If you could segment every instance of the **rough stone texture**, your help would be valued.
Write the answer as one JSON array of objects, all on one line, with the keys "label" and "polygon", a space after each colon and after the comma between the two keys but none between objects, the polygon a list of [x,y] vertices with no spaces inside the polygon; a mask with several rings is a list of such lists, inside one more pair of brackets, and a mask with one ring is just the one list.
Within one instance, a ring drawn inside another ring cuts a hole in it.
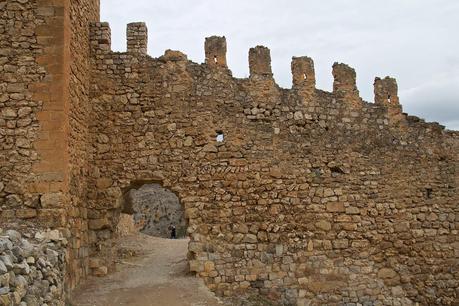
[{"label": "rough stone texture", "polygon": [[31,144],[40,137],[39,114],[42,109],[43,101],[34,100],[33,88],[49,74],[38,62],[40,56],[44,51],[44,45],[48,42],[36,32],[37,28],[45,27],[51,18],[44,15],[37,3],[18,1],[0,1],[0,198],[1,216],[3,220],[9,218],[34,217],[38,215],[39,198],[29,192],[28,186],[36,177],[32,174],[33,166],[40,159],[37,153],[38,149]]},{"label": "rough stone texture", "polygon": [[399,104],[399,99],[397,95],[398,91],[398,87],[395,79],[393,78],[387,77],[383,79],[379,78],[375,78],[374,89],[375,99],[375,103],[389,105],[395,105]]},{"label": "rough stone texture", "polygon": [[137,190],[134,189],[130,191],[129,197],[133,207],[135,224],[141,232],[148,235],[166,238],[170,238],[171,231],[170,226],[176,226],[177,237],[183,237],[186,233],[186,221],[184,215],[184,210],[179,200],[175,194],[157,184],[143,186]]},{"label": "rough stone texture", "polygon": [[[207,64],[194,64],[181,52],[168,50],[160,59],[146,56],[147,29],[142,23],[129,24],[127,53],[110,51],[110,31],[108,23],[97,23],[98,1],[0,0],[0,224],[34,225],[61,229],[68,242],[67,286],[71,287],[88,273],[102,275],[111,269],[110,245],[123,209],[123,195],[145,184],[160,183],[179,196],[188,222],[190,268],[217,294],[230,295],[248,292],[262,294],[271,299],[299,305],[341,304],[364,305],[455,304],[459,295],[458,174],[459,133],[401,112],[395,79],[375,79],[375,104],[362,101],[358,94],[355,71],[346,64],[334,64],[334,84],[332,93],[315,89],[313,61],[305,57],[292,60],[293,89],[281,89],[272,77],[269,49],[257,46],[249,51],[250,79],[235,79],[226,66],[209,64],[208,53],[224,57],[226,50],[225,38],[206,44]],[[216,141],[217,134],[223,134],[224,141]]]},{"label": "rough stone texture", "polygon": [[89,22],[99,20],[99,0],[56,1],[40,0],[28,1],[22,0],[0,1],[0,89],[0,219],[5,222],[19,219],[46,227],[61,228],[69,240],[69,272],[72,276],[67,283],[71,288],[87,271],[88,242],[86,200],[86,180],[78,179],[88,175],[89,133],[88,125],[89,99]]},{"label": "rough stone texture", "polygon": [[10,306],[21,305],[42,305],[63,306],[65,297],[64,292],[65,258],[64,248],[67,243],[58,230],[43,232],[38,232],[34,235],[29,234],[23,237],[19,232],[13,230],[9,230],[5,232],[0,228],[0,305],[6,305]]},{"label": "rough stone texture", "polygon": [[[276,299],[303,304],[343,303],[410,304],[452,303],[456,297],[457,252],[452,242],[457,243],[456,133],[445,131],[437,124],[427,123],[402,113],[400,105],[391,107],[363,102],[355,86],[355,71],[344,64],[334,65],[335,93],[311,89],[311,83],[297,81],[293,90],[280,89],[273,81],[270,71],[269,50],[259,47],[250,51],[251,78],[239,80],[232,77],[229,71],[214,65],[199,65],[187,61],[185,56],[170,56],[170,51],[158,59],[110,52],[103,48],[93,50],[93,104],[95,108],[92,130],[95,149],[94,162],[97,172],[92,181],[109,179],[113,182],[109,188],[104,188],[90,202],[98,220],[117,219],[113,204],[122,192],[141,182],[158,181],[178,194],[189,220],[191,267],[216,293],[228,295],[247,290],[254,290]],[[294,59],[292,66],[295,75],[312,75],[312,61],[305,59],[301,63]],[[430,281],[433,265],[439,271],[434,282]],[[224,142],[216,141],[216,132],[224,132]],[[396,276],[387,277],[383,269],[394,271]],[[422,219],[432,214],[438,221]]]},{"label": "rough stone texture", "polygon": [[227,49],[226,42],[226,38],[224,37],[213,36],[205,39],[205,60],[206,64],[210,66],[214,66],[227,67],[226,56]]},{"label": "rough stone texture", "polygon": [[117,225],[116,230],[117,237],[124,237],[130,235],[135,234],[139,232],[139,229],[134,220],[133,215],[127,214],[122,213],[120,216],[119,221]]},{"label": "rough stone texture", "polygon": [[99,21],[99,0],[71,0],[70,5],[70,18],[72,33],[70,43],[71,55],[69,95],[69,184],[70,207],[68,211],[68,219],[67,226],[70,232],[69,241],[69,260],[72,264],[69,268],[72,277],[67,284],[71,289],[78,283],[80,278],[85,278],[89,272],[88,262],[89,248],[89,240],[87,220],[87,195],[92,189],[87,185],[87,181],[81,178],[89,175],[90,167],[88,163],[91,152],[88,114],[91,110],[89,94],[90,86],[90,58],[89,31],[88,22]]},{"label": "rough stone texture", "polygon": [[359,92],[356,85],[356,73],[354,69],[345,64],[335,62],[332,71],[334,79],[333,86],[333,92],[336,97],[342,102],[347,103],[351,103],[358,107],[362,103],[362,99],[359,96]]},{"label": "rough stone texture", "polygon": [[256,78],[272,77],[271,62],[270,50],[266,47],[262,46],[257,46],[249,50],[249,63],[250,77],[255,79]]},{"label": "rough stone texture", "polygon": [[293,79],[293,88],[300,92],[302,97],[307,97],[314,94],[316,82],[315,78],[314,63],[312,59],[308,57],[293,57],[291,67]]},{"label": "rough stone texture", "polygon": [[146,24],[142,22],[137,23],[132,23],[128,24],[126,33],[127,35],[127,52],[137,53],[142,54],[147,54],[148,34]]}]

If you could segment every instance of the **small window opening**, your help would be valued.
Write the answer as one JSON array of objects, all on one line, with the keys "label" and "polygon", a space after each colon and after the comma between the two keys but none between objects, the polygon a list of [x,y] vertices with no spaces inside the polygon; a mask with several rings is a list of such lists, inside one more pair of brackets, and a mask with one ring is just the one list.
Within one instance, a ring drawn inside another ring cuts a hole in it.
[{"label": "small window opening", "polygon": [[216,137],[216,141],[219,142],[223,142],[224,140],[224,136],[223,132],[219,131],[218,130]]},{"label": "small window opening", "polygon": [[387,99],[390,104],[391,101],[391,95],[388,95]]},{"label": "small window opening", "polygon": [[431,199],[432,197],[432,190],[433,192],[432,188],[426,188],[425,191],[425,196],[427,199]]},{"label": "small window opening", "polygon": [[303,79],[306,80],[307,78],[307,76],[304,72],[303,74]]},{"label": "small window opening", "polygon": [[218,63],[218,59],[216,55],[214,55],[214,63]]}]

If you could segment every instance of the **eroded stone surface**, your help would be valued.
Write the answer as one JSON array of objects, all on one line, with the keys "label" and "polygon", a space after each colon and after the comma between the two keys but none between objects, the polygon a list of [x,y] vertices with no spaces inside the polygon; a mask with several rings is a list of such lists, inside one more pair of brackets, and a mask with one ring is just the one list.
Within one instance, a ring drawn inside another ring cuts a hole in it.
[{"label": "eroded stone surface", "polygon": [[[226,41],[223,36],[210,39],[205,49],[207,64],[192,63],[183,53],[169,50],[158,59],[146,55],[147,30],[143,23],[130,24],[128,32],[128,53],[110,51],[110,29],[107,23],[98,22],[98,0],[54,1],[0,0],[0,220],[10,228],[40,227],[58,229],[68,241],[68,277],[66,282],[70,288],[89,273],[103,275],[113,267],[109,241],[115,234],[125,192],[147,183],[160,183],[177,194],[185,210],[190,238],[190,266],[217,295],[233,295],[245,292],[262,294],[274,300],[304,305],[333,303],[388,304],[452,304],[458,297],[459,220],[457,183],[458,133],[401,112],[395,79],[375,79],[375,104],[362,101],[355,83],[356,71],[344,64],[334,64],[334,89],[332,93],[315,89],[313,61],[306,57],[292,59],[293,89],[279,89],[272,76],[269,48],[261,47],[251,49],[249,57],[250,79],[234,79],[226,65]],[[27,271],[27,266],[18,262],[17,271]],[[0,249],[11,245],[0,241]]]},{"label": "eroded stone surface", "polygon": [[37,232],[34,239],[28,235],[23,237],[19,232],[13,230],[9,230],[2,234],[2,230],[0,227],[0,305],[44,305],[61,306],[65,305],[64,284],[65,270],[65,255],[64,250],[67,243],[66,239],[61,236],[58,231],[53,231]]},{"label": "eroded stone surface", "polygon": [[[457,259],[453,249],[436,238],[443,236],[443,241],[454,240],[457,226],[455,202],[457,195],[455,189],[457,136],[435,124],[423,123],[403,114],[397,100],[391,98],[391,104],[373,104],[362,101],[355,86],[355,70],[343,64],[335,64],[335,92],[328,93],[312,88],[312,62],[306,58],[293,61],[292,68],[296,78],[293,91],[281,90],[270,75],[269,51],[259,47],[250,52],[251,79],[234,79],[225,67],[195,64],[184,60],[155,59],[108,52],[101,48],[94,48],[93,69],[97,88],[105,88],[94,93],[93,104],[97,106],[93,140],[101,133],[110,135],[108,142],[94,144],[103,147],[95,161],[100,176],[113,178],[113,187],[128,188],[132,183],[158,179],[179,195],[189,219],[191,267],[218,294],[229,295],[252,290],[285,302],[312,303],[320,304],[335,301],[346,303],[437,303],[439,295],[433,299],[428,273],[421,277],[419,272],[427,262],[438,262],[434,266],[450,265]],[[452,301],[456,294],[453,283],[440,280],[434,286],[441,291],[444,302]],[[430,203],[436,203],[438,211],[433,215],[443,214],[444,227],[422,221],[423,215],[434,208]],[[95,209],[102,212],[109,209],[98,204],[115,201],[116,193],[107,202],[107,193],[91,200]],[[133,161],[120,170],[116,160]],[[380,271],[394,271],[397,276],[388,277]],[[425,250],[427,240],[438,249]],[[224,135],[223,143],[215,139],[218,132]],[[385,92],[384,85],[378,84],[377,92]],[[95,31],[104,31],[103,26],[95,25]],[[302,67],[307,81],[301,82]],[[434,182],[442,176],[443,183]]]}]

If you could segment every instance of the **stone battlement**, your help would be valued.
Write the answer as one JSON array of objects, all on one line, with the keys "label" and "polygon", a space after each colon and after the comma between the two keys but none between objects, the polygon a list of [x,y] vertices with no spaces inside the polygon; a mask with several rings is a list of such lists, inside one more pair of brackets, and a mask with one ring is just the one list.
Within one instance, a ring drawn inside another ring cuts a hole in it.
[{"label": "stone battlement", "polygon": [[[333,64],[333,74],[334,78],[333,89],[334,94],[341,95],[344,99],[348,98],[360,100],[359,94],[356,84],[356,73],[354,69],[345,64],[339,63]],[[312,59],[307,57],[293,57],[291,66],[293,77],[293,84],[294,88],[301,89],[307,86],[311,90],[315,90],[315,82],[314,63]],[[250,78],[255,79],[272,78],[270,49],[264,46],[257,46],[249,50],[249,62]],[[228,68],[226,59],[227,47],[226,37],[213,36],[205,38],[205,62],[211,69],[224,68]],[[145,23],[141,22],[127,24],[127,53],[135,53],[141,55],[147,55],[148,32]],[[109,24],[105,22],[95,22],[90,25],[90,38],[92,49],[94,53],[102,52],[111,52],[111,30]],[[375,102],[386,105],[394,104],[398,104],[397,87],[396,80],[392,78],[388,77],[381,79],[377,77],[375,80]],[[393,95],[392,100],[386,97]],[[386,98],[382,99],[383,94]]]},{"label": "stone battlement", "polygon": [[[403,113],[396,80],[390,77],[376,78],[374,84],[374,104],[362,100],[356,85],[356,71],[346,64],[336,63],[331,67],[334,80],[332,93],[317,89],[314,60],[306,56],[292,58],[291,67],[293,83],[290,89],[279,88],[272,76],[270,49],[259,45],[248,51],[249,78],[234,78],[227,64],[227,42],[224,36],[207,37],[204,42],[205,63],[193,63],[181,51],[168,50],[158,58],[148,56],[148,31],[144,22],[127,24],[126,52],[112,52],[110,24],[99,21],[99,0],[58,1],[24,0],[0,1],[0,137],[0,223],[4,230],[39,232],[49,228],[65,241],[57,252],[66,256],[66,272],[61,266],[56,273],[65,277],[64,283],[67,292],[90,275],[104,275],[114,268],[110,240],[116,236],[122,212],[128,212],[125,196],[129,191],[151,183],[159,184],[173,192],[180,200],[187,222],[189,268],[216,294],[226,296],[254,293],[267,296],[279,304],[292,305],[354,304],[373,305],[453,305],[458,298],[459,218],[457,183],[459,132],[445,130],[443,126]],[[0,301],[25,300],[37,294],[0,282]],[[63,305],[62,291],[50,305]],[[15,250],[13,243],[8,239],[8,250]]]},{"label": "stone battlement", "polygon": [[[436,131],[445,127],[435,122],[426,124],[422,119],[403,113],[398,96],[398,88],[396,80],[388,76],[384,78],[376,77],[374,84],[374,104],[366,102],[360,98],[356,83],[356,73],[354,69],[343,63],[334,63],[332,73],[334,78],[332,95],[335,101],[343,105],[354,112],[360,112],[362,108],[382,110],[380,120],[387,121],[386,115],[401,124],[407,125],[417,123],[425,124]],[[303,98],[303,104],[307,106],[307,102],[313,100],[313,94],[328,94],[315,88],[315,72],[313,59],[303,55],[303,57],[292,57],[291,67],[293,83],[292,88],[293,92]],[[95,22],[90,24],[90,42],[92,51],[96,57],[100,57],[104,54],[111,54],[119,63],[130,61],[131,57],[119,57],[123,52],[112,52],[111,47],[111,30],[108,22]],[[271,69],[271,63],[270,50],[262,45],[249,49],[249,61],[250,75],[247,80],[254,81],[267,81],[272,83],[273,87],[277,87]],[[227,47],[226,37],[213,36],[205,39],[204,49],[205,55],[205,65],[210,69],[223,69],[231,76],[231,72],[228,68],[226,59]],[[147,55],[148,30],[144,22],[135,22],[127,25],[127,48],[126,55],[145,57],[152,61],[156,60]],[[180,59],[187,61],[186,55],[177,51],[180,55],[179,58],[172,56],[169,49],[160,59],[168,61]],[[131,46],[144,46],[139,49]],[[261,119],[260,116],[254,118]]]}]

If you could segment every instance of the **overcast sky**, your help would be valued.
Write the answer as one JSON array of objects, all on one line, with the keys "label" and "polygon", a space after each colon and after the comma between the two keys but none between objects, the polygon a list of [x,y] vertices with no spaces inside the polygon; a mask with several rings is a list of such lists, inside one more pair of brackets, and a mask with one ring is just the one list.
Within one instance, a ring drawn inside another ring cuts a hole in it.
[{"label": "overcast sky", "polygon": [[383,77],[389,75],[398,79],[399,93],[404,111],[431,121],[437,121],[451,129],[459,130],[459,0],[297,0],[229,0],[225,1],[205,0],[170,0],[166,1],[138,0],[101,0],[101,20],[110,22],[112,33],[112,50],[125,51],[125,29],[127,22],[146,21],[149,31],[149,54],[154,57],[162,55],[166,49],[179,50],[187,54],[189,59],[199,63],[204,61],[204,38],[213,35],[226,36],[228,48],[228,66],[236,77],[248,77],[248,51],[251,46],[264,45],[271,49],[272,65],[275,79],[281,87],[291,88],[290,62],[292,56],[306,55],[314,58],[318,88],[331,91],[332,83],[331,66],[336,61],[348,64],[356,69],[358,86],[362,97],[369,102],[373,101],[373,82],[375,76]]}]

